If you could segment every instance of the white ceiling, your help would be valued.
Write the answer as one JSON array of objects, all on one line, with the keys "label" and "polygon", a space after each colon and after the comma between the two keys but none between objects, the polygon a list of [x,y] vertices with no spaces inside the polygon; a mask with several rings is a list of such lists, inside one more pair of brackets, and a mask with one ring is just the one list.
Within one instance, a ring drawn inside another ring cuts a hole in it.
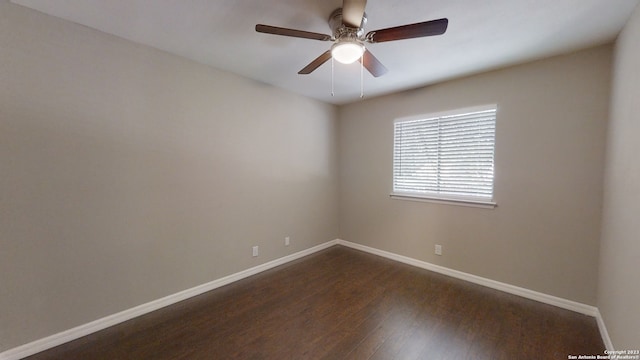
[{"label": "white ceiling", "polygon": [[[269,35],[255,32],[253,27],[258,23],[330,34],[327,19],[331,12],[343,4],[340,0],[11,0],[18,4],[108,33],[157,48],[266,83],[330,103],[342,104],[358,100],[360,95],[360,68],[358,63],[350,65],[335,64],[335,96],[331,96],[331,62],[327,62],[310,75],[297,75],[298,71],[330,47],[330,42]],[[364,97],[373,96],[426,85],[452,78],[606,43],[615,39],[639,0],[369,0],[366,9],[368,18],[367,31],[446,17],[450,20],[447,32],[441,36],[372,44],[366,46],[390,71],[376,79],[364,70]]]}]

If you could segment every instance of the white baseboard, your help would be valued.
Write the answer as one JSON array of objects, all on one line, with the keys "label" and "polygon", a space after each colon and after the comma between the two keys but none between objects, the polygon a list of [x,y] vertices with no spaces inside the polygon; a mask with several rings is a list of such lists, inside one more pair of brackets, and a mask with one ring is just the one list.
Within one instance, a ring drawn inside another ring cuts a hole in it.
[{"label": "white baseboard", "polygon": [[104,329],[187,299],[204,293],[281,265],[336,245],[339,241],[333,240],[314,247],[268,262],[210,282],[138,306],[91,322],[47,337],[0,353],[0,360],[18,360],[52,348]]},{"label": "white baseboard", "polygon": [[225,277],[213,281],[178,293],[167,296],[103,318],[0,353],[0,360],[18,360],[101,330],[212,290],[303,257],[336,245],[340,245],[369,253],[466,281],[565,309],[595,317],[605,345],[608,350],[613,350],[613,346],[600,313],[596,307],[538,292],[440,266],[404,256],[347,241],[337,239],[319,245]]},{"label": "white baseboard", "polygon": [[362,245],[342,240],[337,240],[337,244],[373,254],[393,260],[435,272],[505,292],[533,300],[576,312],[595,317],[599,314],[596,307],[557,297],[516,286],[489,279],[459,271],[422,261],[385,251]]},{"label": "white baseboard", "polygon": [[597,310],[596,319],[599,330],[605,346],[607,350],[611,351],[615,350],[608,332],[601,314],[599,310]]}]

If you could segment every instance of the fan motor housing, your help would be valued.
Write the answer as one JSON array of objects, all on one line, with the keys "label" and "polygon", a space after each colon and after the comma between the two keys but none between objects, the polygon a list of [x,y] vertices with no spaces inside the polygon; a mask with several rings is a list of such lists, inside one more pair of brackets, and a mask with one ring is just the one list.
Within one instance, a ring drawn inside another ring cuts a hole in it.
[{"label": "fan motor housing", "polygon": [[330,29],[332,30],[333,35],[335,39],[351,38],[358,39],[362,39],[364,32],[364,27],[367,21],[366,13],[363,14],[362,21],[359,28],[354,28],[344,25],[342,19],[342,8],[338,8],[332,12],[328,20]]}]

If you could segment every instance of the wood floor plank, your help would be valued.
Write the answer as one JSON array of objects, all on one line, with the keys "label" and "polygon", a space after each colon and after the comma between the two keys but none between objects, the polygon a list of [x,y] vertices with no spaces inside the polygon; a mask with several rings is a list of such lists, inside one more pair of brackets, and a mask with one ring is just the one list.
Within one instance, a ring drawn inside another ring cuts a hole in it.
[{"label": "wood floor plank", "polygon": [[337,246],[115,326],[28,358],[32,360],[69,359],[300,359],[480,359],[566,359],[569,354],[602,354],[604,346],[593,318],[427,271],[351,249]]}]

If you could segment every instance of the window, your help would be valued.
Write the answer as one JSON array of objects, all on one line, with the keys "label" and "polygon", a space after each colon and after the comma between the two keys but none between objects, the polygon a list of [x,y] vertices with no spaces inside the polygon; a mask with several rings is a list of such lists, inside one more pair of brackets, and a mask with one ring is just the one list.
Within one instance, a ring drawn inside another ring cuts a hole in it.
[{"label": "window", "polygon": [[401,198],[414,198],[493,207],[494,152],[495,142],[496,105],[458,110],[451,112],[395,120],[394,125],[393,190],[391,196]]}]

